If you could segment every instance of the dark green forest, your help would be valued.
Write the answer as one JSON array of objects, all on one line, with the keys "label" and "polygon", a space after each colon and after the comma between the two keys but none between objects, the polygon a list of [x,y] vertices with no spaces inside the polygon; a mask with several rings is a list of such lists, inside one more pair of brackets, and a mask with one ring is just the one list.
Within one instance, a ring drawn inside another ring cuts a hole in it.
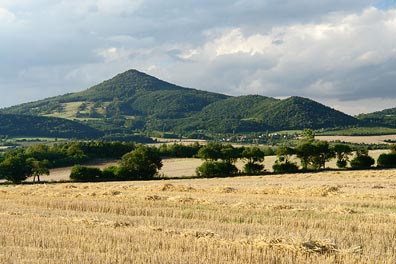
[{"label": "dark green forest", "polygon": [[32,116],[9,114],[0,114],[0,135],[9,135],[15,137],[42,137],[65,138],[74,138],[83,139],[98,138],[104,135],[104,133],[96,129],[80,123],[64,119],[38,116]]}]

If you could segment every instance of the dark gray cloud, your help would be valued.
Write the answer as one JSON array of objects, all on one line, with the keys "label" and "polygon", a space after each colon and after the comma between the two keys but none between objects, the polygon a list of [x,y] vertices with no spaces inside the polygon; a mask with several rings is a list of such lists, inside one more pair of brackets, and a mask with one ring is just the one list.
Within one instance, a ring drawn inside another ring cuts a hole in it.
[{"label": "dark gray cloud", "polygon": [[[375,97],[379,100],[396,98],[392,90],[392,82],[395,78],[396,47],[396,13],[388,1],[360,0],[304,0],[282,1],[256,0],[165,0],[0,0],[0,94],[0,107],[84,89],[127,69],[135,68],[181,85],[235,95],[252,93],[279,97],[299,95],[315,98],[341,108],[347,103]],[[350,112],[358,111],[349,106],[343,108]]]}]

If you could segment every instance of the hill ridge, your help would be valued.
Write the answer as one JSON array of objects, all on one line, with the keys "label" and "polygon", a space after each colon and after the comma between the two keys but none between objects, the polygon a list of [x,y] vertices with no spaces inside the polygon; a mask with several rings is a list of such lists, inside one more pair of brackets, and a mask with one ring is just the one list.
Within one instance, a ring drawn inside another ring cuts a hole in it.
[{"label": "hill ridge", "polygon": [[159,131],[183,134],[199,131],[206,133],[229,132],[247,132],[269,130],[340,127],[354,125],[358,123],[355,118],[310,99],[298,96],[292,96],[282,100],[260,95],[230,96],[218,93],[183,87],[164,81],[137,70],[131,69],[80,92],[72,93],[23,104],[3,109],[0,112],[6,113],[58,117],[75,120],[107,133],[115,133],[126,134]]}]

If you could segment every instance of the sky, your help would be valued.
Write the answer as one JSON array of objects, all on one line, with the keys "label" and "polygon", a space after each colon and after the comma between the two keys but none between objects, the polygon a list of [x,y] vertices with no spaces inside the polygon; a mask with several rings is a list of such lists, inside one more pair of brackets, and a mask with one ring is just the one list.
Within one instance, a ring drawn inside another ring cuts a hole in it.
[{"label": "sky", "polygon": [[0,0],[0,108],[62,94],[84,90],[129,69],[136,69],[161,79],[181,86],[222,93],[235,96],[253,94],[282,98],[293,96],[307,97],[352,115],[396,107],[396,0],[199,0]]}]

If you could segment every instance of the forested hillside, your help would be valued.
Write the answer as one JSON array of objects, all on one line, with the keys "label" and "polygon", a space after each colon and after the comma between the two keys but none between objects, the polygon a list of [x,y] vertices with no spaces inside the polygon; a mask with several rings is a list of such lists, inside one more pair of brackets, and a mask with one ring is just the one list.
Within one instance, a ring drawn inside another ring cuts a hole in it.
[{"label": "forested hillside", "polygon": [[396,125],[396,108],[389,108],[391,109],[387,109],[380,111],[378,111],[373,113],[363,114],[358,115],[357,118],[367,125],[378,125],[388,127],[395,127]]},{"label": "forested hillside", "polygon": [[103,136],[103,132],[97,130],[91,127],[79,123],[64,119],[35,116],[31,116],[7,114],[0,114],[0,135],[35,137],[56,137],[63,138],[94,139]]},{"label": "forested hillside", "polygon": [[357,119],[325,106],[309,99],[298,97],[292,97],[283,100],[257,95],[253,95],[234,97],[216,93],[181,87],[158,79],[135,70],[129,70],[84,91],[50,98],[3,109],[2,113],[57,117],[78,121],[108,135],[130,135],[138,133],[150,134],[154,131],[169,132],[180,134],[193,133],[219,133],[242,132],[273,131],[286,129],[323,128],[344,127],[358,124]]}]

